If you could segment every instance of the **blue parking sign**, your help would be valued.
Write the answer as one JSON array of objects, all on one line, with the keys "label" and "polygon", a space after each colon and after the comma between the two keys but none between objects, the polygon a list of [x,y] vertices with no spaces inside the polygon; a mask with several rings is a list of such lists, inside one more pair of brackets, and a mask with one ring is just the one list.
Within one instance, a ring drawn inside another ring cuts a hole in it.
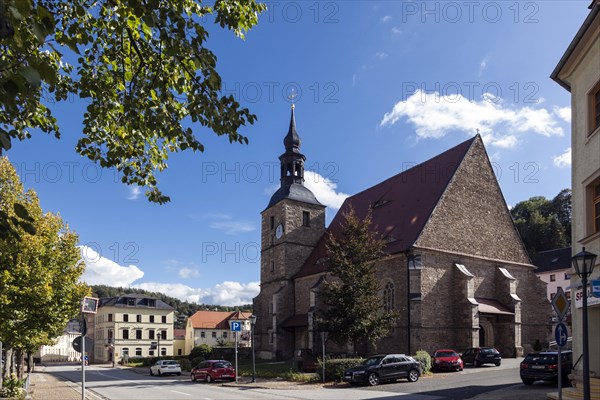
[{"label": "blue parking sign", "polygon": [[242,323],[238,321],[230,321],[231,331],[237,332],[242,330]]},{"label": "blue parking sign", "polygon": [[593,280],[591,281],[592,291],[592,296],[595,297],[599,297],[600,299],[600,280]]}]

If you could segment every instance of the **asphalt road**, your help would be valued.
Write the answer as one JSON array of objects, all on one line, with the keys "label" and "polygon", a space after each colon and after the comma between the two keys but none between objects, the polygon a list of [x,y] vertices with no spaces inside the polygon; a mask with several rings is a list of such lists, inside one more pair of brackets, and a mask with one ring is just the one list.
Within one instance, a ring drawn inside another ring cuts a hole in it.
[{"label": "asphalt road", "polygon": [[[384,383],[374,387],[353,387],[347,384],[298,390],[282,389],[265,389],[241,387],[224,387],[218,384],[194,383],[183,377],[156,377],[138,374],[128,370],[91,366],[86,369],[86,387],[105,399],[116,400],[175,400],[186,399],[191,400],[244,399],[255,400],[272,399],[325,400],[334,399],[355,400],[399,398],[403,400],[464,400],[468,399],[481,400],[544,400],[547,392],[556,391],[556,386],[550,383],[537,383],[532,386],[526,386],[521,383],[518,371],[519,359],[508,359],[499,367],[494,366],[475,368],[467,367],[464,371],[456,373],[436,373],[430,376],[423,377],[414,383],[403,380],[392,383]],[[80,385],[81,378],[80,366],[53,366],[46,368],[46,372],[60,375]]]}]

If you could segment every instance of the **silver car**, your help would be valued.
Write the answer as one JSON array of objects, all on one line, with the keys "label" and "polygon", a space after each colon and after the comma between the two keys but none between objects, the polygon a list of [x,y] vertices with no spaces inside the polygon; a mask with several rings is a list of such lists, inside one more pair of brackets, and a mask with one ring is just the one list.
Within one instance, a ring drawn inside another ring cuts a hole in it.
[{"label": "silver car", "polygon": [[154,365],[150,367],[150,375],[155,375],[155,374],[160,376],[165,375],[181,375],[181,369],[180,365],[177,361],[173,360],[158,360]]}]

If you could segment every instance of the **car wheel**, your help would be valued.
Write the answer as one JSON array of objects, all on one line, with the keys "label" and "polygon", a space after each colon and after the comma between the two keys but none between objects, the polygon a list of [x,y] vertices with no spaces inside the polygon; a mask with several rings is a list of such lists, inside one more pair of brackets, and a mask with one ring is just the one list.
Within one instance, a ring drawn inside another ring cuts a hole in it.
[{"label": "car wheel", "polygon": [[534,381],[533,379],[524,379],[526,378],[522,379],[522,382],[526,385],[531,385],[535,382]]},{"label": "car wheel", "polygon": [[495,363],[496,366],[500,366],[501,364],[501,362],[499,362]]},{"label": "car wheel", "polygon": [[162,373],[160,369],[157,371],[158,376],[162,376]]},{"label": "car wheel", "polygon": [[210,383],[214,380],[212,378],[208,373],[206,377],[206,382],[209,383]]},{"label": "car wheel", "polygon": [[479,367],[480,365],[479,361],[478,360],[474,360],[473,363],[473,367]]},{"label": "car wheel", "polygon": [[154,374],[151,368],[150,370],[150,376],[153,376]]},{"label": "car wheel", "polygon": [[196,382],[197,380],[196,376],[193,374],[191,374],[190,377],[193,382]]},{"label": "car wheel", "polygon": [[175,374],[178,376],[181,376],[181,372]]},{"label": "car wheel", "polygon": [[367,381],[370,386],[375,386],[379,384],[380,382],[380,378],[378,374],[374,373],[370,373],[368,376]]},{"label": "car wheel", "polygon": [[419,378],[419,372],[415,369],[413,369],[409,371],[407,378],[409,382],[416,382]]}]

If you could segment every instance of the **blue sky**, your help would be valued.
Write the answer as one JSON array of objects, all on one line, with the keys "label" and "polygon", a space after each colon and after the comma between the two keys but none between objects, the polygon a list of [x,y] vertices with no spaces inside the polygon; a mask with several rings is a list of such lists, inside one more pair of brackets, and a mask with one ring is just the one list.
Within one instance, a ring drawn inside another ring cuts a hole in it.
[{"label": "blue sky", "polygon": [[208,46],[216,53],[224,84],[223,92],[233,95],[259,117],[257,123],[241,131],[250,138],[249,146],[233,145],[198,126],[194,130],[205,145],[205,154],[180,153],[171,157],[168,170],[158,176],[162,191],[171,196],[171,203],[160,206],[147,202],[142,191],[121,184],[115,171],[101,169],[75,153],[74,146],[81,133],[84,102],[72,99],[52,108],[64,130],[61,140],[37,132],[31,140],[15,144],[8,154],[26,186],[37,190],[44,211],[58,212],[78,234],[87,263],[85,282],[139,287],[198,302],[229,305],[249,303],[259,290],[260,213],[279,184],[278,163],[290,117],[289,93],[297,93],[296,122],[306,160],[307,184],[327,206],[328,223],[347,194],[352,195],[431,157],[481,132],[508,205],[536,196],[554,197],[560,190],[570,186],[570,94],[548,77],[587,15],[589,1],[337,1],[268,2],[269,9],[243,42],[231,33],[212,27]]}]

